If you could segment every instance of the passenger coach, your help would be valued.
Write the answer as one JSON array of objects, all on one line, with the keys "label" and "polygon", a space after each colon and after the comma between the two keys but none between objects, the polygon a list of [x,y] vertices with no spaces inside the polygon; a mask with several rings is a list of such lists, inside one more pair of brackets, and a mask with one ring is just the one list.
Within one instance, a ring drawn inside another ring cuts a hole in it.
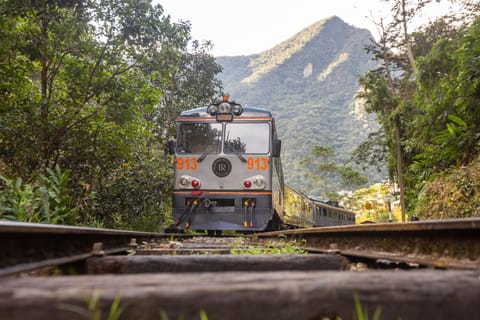
[{"label": "passenger coach", "polygon": [[182,112],[177,119],[177,143],[170,145],[171,152],[175,154],[175,166],[173,200],[173,215],[176,229],[258,231],[268,228],[278,229],[280,221],[278,215],[283,213],[283,177],[280,156],[281,142],[277,137],[274,119],[269,111],[257,108],[243,107],[225,97],[221,103]]}]

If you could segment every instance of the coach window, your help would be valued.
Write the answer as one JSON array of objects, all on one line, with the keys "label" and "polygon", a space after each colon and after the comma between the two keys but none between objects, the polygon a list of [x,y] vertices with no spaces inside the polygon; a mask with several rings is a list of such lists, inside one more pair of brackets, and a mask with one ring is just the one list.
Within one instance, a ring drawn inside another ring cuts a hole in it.
[{"label": "coach window", "polygon": [[217,123],[184,123],[180,125],[177,141],[177,153],[205,153],[214,154],[220,152],[222,133],[222,125]]},{"label": "coach window", "polygon": [[224,153],[265,154],[269,152],[270,144],[270,127],[268,123],[227,123],[225,130],[225,136]]}]

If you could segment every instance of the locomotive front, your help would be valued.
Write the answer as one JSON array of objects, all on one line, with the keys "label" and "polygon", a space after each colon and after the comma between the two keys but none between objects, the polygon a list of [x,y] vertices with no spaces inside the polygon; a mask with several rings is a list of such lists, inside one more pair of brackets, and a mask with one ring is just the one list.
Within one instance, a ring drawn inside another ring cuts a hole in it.
[{"label": "locomotive front", "polygon": [[280,142],[277,138],[272,114],[267,110],[243,107],[225,98],[221,103],[211,105],[207,108],[200,108],[182,112],[177,119],[177,139],[175,148],[175,169],[173,199],[173,215],[176,229],[209,230],[232,230],[249,231],[264,230],[272,219],[277,206],[282,205],[283,187],[280,158]]}]

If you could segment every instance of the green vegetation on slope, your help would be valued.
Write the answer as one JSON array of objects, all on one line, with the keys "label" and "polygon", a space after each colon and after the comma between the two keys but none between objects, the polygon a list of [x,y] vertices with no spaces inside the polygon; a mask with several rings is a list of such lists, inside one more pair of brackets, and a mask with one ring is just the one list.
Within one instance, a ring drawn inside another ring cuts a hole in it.
[{"label": "green vegetation on slope", "polygon": [[[368,116],[355,101],[354,97],[359,87],[356,77],[371,69],[375,65],[363,48],[370,42],[370,33],[366,30],[354,28],[335,16],[314,24],[277,46],[258,55],[233,57],[218,57],[217,61],[224,69],[220,76],[226,91],[238,102],[272,110],[277,121],[277,126],[282,143],[282,158],[287,183],[297,190],[310,191],[304,180],[304,174],[310,174],[300,163],[302,159],[309,155],[314,145],[328,145],[333,147],[337,156],[334,160],[339,163],[349,163],[351,153],[377,126],[374,116]],[[376,169],[366,173],[374,181],[379,181],[382,177],[377,175]]]},{"label": "green vegetation on slope", "polygon": [[[480,20],[479,15],[480,4],[464,1],[466,10],[461,16],[452,14],[441,18],[412,34],[405,33],[405,14],[397,7],[392,7],[392,14],[399,19],[384,28],[380,41],[369,48],[375,55],[380,67],[365,74],[360,79],[363,89],[361,95],[366,101],[366,110],[377,115],[380,125],[378,137],[382,138],[363,145],[357,154],[361,160],[375,162],[379,150],[383,150],[391,176],[398,181],[400,192],[400,205],[411,213],[415,212],[422,218],[480,216],[475,178],[479,167],[474,163],[480,152],[480,115],[478,108],[480,97]],[[420,12],[418,7],[410,12],[409,19]],[[416,7],[413,3],[407,2],[407,9]]]}]

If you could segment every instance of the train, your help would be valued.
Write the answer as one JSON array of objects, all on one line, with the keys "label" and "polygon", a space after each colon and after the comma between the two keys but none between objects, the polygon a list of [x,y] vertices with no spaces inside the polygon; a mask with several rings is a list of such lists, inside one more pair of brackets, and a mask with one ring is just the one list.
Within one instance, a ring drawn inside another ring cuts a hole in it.
[{"label": "train", "polygon": [[176,141],[169,142],[170,153],[174,155],[174,181],[172,205],[174,223],[173,230],[194,230],[217,234],[226,230],[239,231],[245,233],[296,227],[308,227],[351,223],[355,223],[355,215],[345,210],[304,196],[285,185],[281,160],[281,141],[278,137],[274,118],[269,110],[243,106],[225,97],[220,102],[204,107],[183,111],[176,119],[177,127]]},{"label": "train", "polygon": [[356,224],[355,213],[354,213],[342,207],[335,201],[323,201],[309,197],[293,189],[286,185],[284,191],[285,191],[284,200],[284,210],[282,220],[288,227],[318,227]]}]

